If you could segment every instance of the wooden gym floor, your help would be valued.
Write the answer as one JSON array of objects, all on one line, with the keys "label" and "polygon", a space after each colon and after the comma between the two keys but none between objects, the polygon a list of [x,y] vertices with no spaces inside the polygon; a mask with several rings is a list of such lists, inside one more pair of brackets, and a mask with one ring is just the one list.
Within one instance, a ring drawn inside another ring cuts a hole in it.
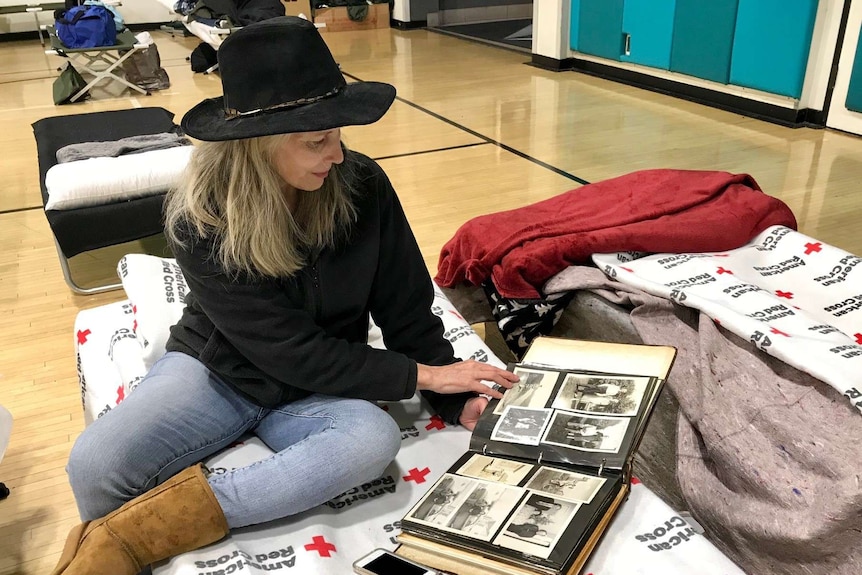
[{"label": "wooden gym floor", "polygon": [[[385,30],[327,33],[326,38],[348,79],[377,80],[395,84],[399,98],[385,118],[375,125],[344,129],[347,144],[380,160],[399,194],[432,274],[442,245],[463,222],[476,215],[522,206],[591,182],[646,168],[725,170],[752,174],[766,193],[783,199],[796,214],[801,232],[862,255],[862,139],[831,130],[791,129],[572,72],[553,73],[525,65],[529,56],[422,30]],[[62,59],[44,54],[37,40],[0,43],[0,153],[4,183],[0,196],[0,401],[16,418],[10,444],[0,468],[0,479],[12,489],[10,498],[0,503],[0,574],[43,574],[53,569],[68,531],[78,520],[64,470],[67,455],[83,424],[72,337],[76,312],[123,298],[122,291],[87,297],[73,295],[63,282],[52,237],[41,208],[35,145],[30,124],[46,116],[162,105],[180,117],[199,100],[220,94],[219,76],[192,74],[185,58],[198,42],[155,30],[153,34],[173,86],[146,98],[106,87],[84,104],[54,107],[50,88]],[[163,244],[158,238],[78,256],[71,261],[78,282],[89,286],[113,277],[117,258],[130,251],[163,252]]]}]

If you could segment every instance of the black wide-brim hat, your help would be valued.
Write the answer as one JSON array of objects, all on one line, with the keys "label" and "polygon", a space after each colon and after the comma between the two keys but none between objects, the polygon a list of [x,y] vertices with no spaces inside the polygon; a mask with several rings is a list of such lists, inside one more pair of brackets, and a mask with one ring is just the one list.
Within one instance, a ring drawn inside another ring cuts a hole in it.
[{"label": "black wide-brim hat", "polygon": [[186,134],[199,140],[212,141],[232,140],[287,133],[323,131],[344,126],[370,124],[380,119],[390,107],[395,97],[395,88],[388,84],[376,82],[347,83],[323,39],[313,23],[298,17],[287,16],[274,18],[246,26],[228,36],[218,49],[218,61],[224,96],[202,101],[186,113],[181,123]]}]

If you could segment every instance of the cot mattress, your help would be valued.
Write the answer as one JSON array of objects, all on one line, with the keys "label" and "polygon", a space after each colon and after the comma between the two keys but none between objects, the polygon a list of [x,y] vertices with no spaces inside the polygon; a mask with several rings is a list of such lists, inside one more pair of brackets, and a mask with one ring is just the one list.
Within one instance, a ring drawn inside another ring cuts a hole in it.
[{"label": "cot mattress", "polygon": [[[64,210],[46,210],[46,216],[62,252],[69,258],[86,251],[154,235],[163,231],[161,219],[164,192],[107,204]],[[174,114],[162,108],[152,107],[124,110],[77,114],[45,118],[34,123],[33,127],[37,148],[43,206],[48,203],[48,193],[45,181],[49,169],[57,163],[56,153],[60,148],[73,143],[117,140],[131,136],[168,132],[176,126],[173,122]]]}]

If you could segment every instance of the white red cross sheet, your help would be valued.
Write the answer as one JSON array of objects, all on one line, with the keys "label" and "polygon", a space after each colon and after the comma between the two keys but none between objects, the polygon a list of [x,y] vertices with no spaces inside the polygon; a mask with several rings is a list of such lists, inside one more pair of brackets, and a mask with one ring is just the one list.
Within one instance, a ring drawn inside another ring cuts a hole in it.
[{"label": "white red cross sheet", "polygon": [[827,383],[839,391],[862,412],[862,264],[862,258],[783,226],[774,226],[765,230],[743,247],[721,253],[643,254],[627,252],[593,255],[593,261],[612,279],[705,313],[722,327],[756,345],[761,350]]},{"label": "white red cross sheet", "polygon": [[[465,429],[447,426],[424,410],[417,399],[385,405],[402,427],[402,447],[396,459],[378,480],[356,487],[319,507],[284,521],[233,531],[228,539],[202,549],[181,555],[154,569],[154,575],[250,575],[272,571],[279,573],[309,575],[350,574],[353,561],[375,548],[396,549],[400,520],[467,447],[470,433]],[[705,538],[691,519],[673,510],[642,484],[634,484],[630,495],[582,573],[596,575],[639,575],[742,574],[740,570]],[[255,437],[239,447],[226,451],[206,464],[216,471],[250,463],[269,455],[270,451]]]},{"label": "white red cross sheet", "polygon": [[[418,396],[408,401],[381,404],[402,427],[402,447],[397,457],[378,480],[355,487],[336,498],[302,514],[281,521],[232,531],[229,537],[213,545],[174,558],[155,567],[153,575],[250,575],[267,572],[304,575],[350,574],[353,561],[376,547],[395,549],[400,520],[468,447],[470,433],[463,428],[446,425],[438,416],[432,416]],[[76,318],[74,335],[86,424],[103,415],[132,393],[151,362],[159,357],[168,328],[180,315],[186,287],[174,261],[150,256],[126,256],[118,268],[129,300],[81,311]],[[743,573],[705,538],[690,520],[670,508],[645,486],[637,484],[583,572],[598,575],[677,574],[734,575]],[[438,288],[432,309],[443,320],[445,337],[451,342],[457,356],[503,365]],[[256,438],[250,436],[205,462],[215,472],[246,465],[271,455],[271,451]],[[382,347],[379,329],[371,325],[368,344]]]}]

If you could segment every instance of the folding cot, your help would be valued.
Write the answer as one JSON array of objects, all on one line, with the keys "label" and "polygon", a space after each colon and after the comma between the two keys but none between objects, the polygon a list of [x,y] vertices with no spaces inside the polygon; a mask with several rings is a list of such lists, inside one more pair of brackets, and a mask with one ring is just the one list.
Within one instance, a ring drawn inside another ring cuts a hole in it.
[{"label": "folding cot", "polygon": [[0,15],[20,13],[28,13],[33,14],[37,31],[38,32],[41,44],[44,48],[45,44],[44,37],[42,33],[42,28],[39,21],[39,14],[45,11],[52,15],[54,10],[65,8],[64,2],[52,3],[47,3],[43,4],[34,2],[21,5],[4,6],[0,6]]},{"label": "folding cot", "polygon": [[[285,15],[285,5],[278,0],[201,0],[197,2],[186,2],[174,0],[157,0],[170,10],[191,34],[199,38],[203,43],[216,52],[228,35],[246,25],[271,18]],[[204,74],[208,74],[218,69],[218,63],[211,61],[212,65],[200,71]]]},{"label": "folding cot", "polygon": [[93,79],[69,99],[74,102],[86,94],[99,82],[105,79],[118,82],[142,94],[151,95],[148,91],[130,82],[123,77],[114,73],[119,66],[136,52],[147,47],[145,44],[139,44],[130,30],[126,29],[117,33],[117,45],[87,48],[69,48],[65,46],[58,36],[53,25],[44,25],[50,40],[51,48],[45,51],[46,54],[59,56],[72,59],[78,66],[79,70],[94,75]]},{"label": "folding cot", "polygon": [[[163,232],[162,208],[165,192],[87,207],[60,210],[46,209],[45,213],[55,239],[60,263],[66,282],[75,293],[90,294],[121,288],[119,283],[85,289],[76,284],[71,275],[68,259],[81,253],[154,235]],[[56,155],[59,149],[69,144],[85,142],[111,141],[132,136],[168,132],[176,128],[173,112],[157,107],[91,113],[45,118],[32,124],[36,139],[43,206],[48,203],[48,191],[46,185],[46,174],[51,167],[58,163]]]}]

